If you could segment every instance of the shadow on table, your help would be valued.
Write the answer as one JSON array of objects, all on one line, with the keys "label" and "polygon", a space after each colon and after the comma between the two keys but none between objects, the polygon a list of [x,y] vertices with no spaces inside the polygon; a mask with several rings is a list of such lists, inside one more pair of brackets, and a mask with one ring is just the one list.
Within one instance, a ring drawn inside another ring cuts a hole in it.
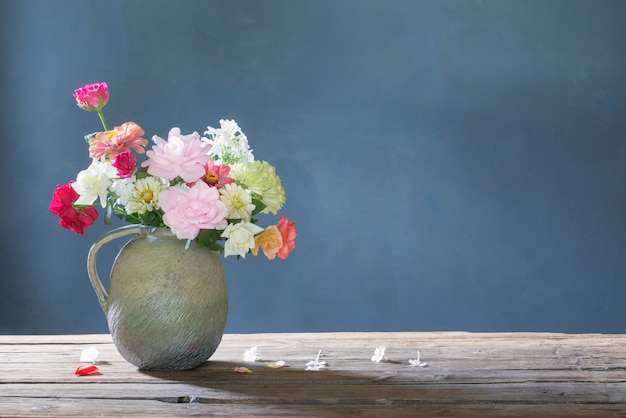
[{"label": "shadow on table", "polygon": [[[172,396],[157,399],[164,402],[179,403],[198,403],[224,406],[230,404],[239,408],[247,407],[251,409],[262,407],[271,412],[281,412],[305,414],[314,412],[340,413],[348,408],[353,412],[366,408],[371,413],[373,407],[388,407],[390,402],[388,396],[394,397],[388,380],[398,375],[389,366],[373,373],[371,368],[367,371],[333,370],[331,363],[327,368],[317,371],[305,371],[305,364],[289,365],[279,368],[268,367],[269,362],[240,363],[217,361],[210,361],[192,370],[180,372],[156,371],[139,371],[158,380],[186,385],[173,387]],[[234,369],[242,366],[250,369],[252,373],[239,373]]]}]

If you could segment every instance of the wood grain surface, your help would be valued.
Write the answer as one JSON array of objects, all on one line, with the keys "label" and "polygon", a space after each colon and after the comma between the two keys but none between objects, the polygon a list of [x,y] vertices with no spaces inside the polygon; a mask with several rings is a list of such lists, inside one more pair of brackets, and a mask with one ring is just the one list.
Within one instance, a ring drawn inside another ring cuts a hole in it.
[{"label": "wood grain surface", "polygon": [[[0,416],[38,416],[73,417],[96,416],[332,416],[533,417],[626,416],[626,335],[527,333],[405,332],[401,333],[227,334],[213,357],[199,368],[183,372],[143,372],[123,360],[107,335],[0,336]],[[81,351],[93,346],[100,352],[97,363],[101,375],[75,376]],[[305,371],[306,365],[320,351],[327,368],[317,371]],[[258,346],[259,358],[254,362],[243,362],[243,352]],[[377,346],[385,346],[385,358],[379,362],[371,361]],[[425,367],[413,367],[408,360],[416,358],[418,349]],[[270,368],[267,364],[282,360],[287,364],[281,368]],[[241,365],[253,373],[238,373],[233,370]]]}]

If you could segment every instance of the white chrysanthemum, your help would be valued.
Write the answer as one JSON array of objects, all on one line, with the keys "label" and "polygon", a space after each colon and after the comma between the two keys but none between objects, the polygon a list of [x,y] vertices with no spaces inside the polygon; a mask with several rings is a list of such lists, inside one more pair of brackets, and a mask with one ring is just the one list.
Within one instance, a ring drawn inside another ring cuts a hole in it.
[{"label": "white chrysanthemum", "polygon": [[228,176],[232,178],[239,184],[252,193],[253,197],[260,199],[267,207],[261,213],[271,213],[275,215],[285,203],[286,199],[286,195],[280,179],[276,173],[274,167],[266,161],[253,161],[246,165],[240,164],[233,165]]},{"label": "white chrysanthemum", "polygon": [[135,176],[123,179],[119,178],[114,180],[109,188],[110,192],[117,197],[116,204],[124,206],[126,205],[131,197],[134,188]]},{"label": "white chrysanthemum", "polygon": [[235,183],[231,183],[224,186],[220,189],[220,199],[226,206],[228,210],[227,219],[241,219],[246,221],[250,221],[251,214],[255,207],[252,203],[251,195],[244,189]]},{"label": "white chrysanthemum", "polygon": [[263,228],[249,222],[244,221],[234,224],[229,224],[220,236],[227,239],[224,244],[224,257],[231,255],[238,255],[244,258],[246,254],[255,247],[255,241],[254,236],[263,231]]},{"label": "white chrysanthemum", "polygon": [[111,183],[111,179],[117,175],[117,170],[112,166],[110,162],[105,162],[95,159],[88,168],[79,172],[76,180],[71,186],[80,196],[74,204],[81,205],[91,205],[99,196],[101,206],[106,208],[108,193],[108,188]]},{"label": "white chrysanthemum", "polygon": [[210,152],[217,164],[230,165],[240,163],[247,164],[255,159],[248,143],[247,137],[241,130],[237,123],[233,120],[226,120],[222,119],[220,122],[220,128],[207,127],[205,134],[210,138],[202,138],[203,141],[208,143],[212,146]]},{"label": "white chrysanthemum", "polygon": [[161,179],[149,176],[136,181],[131,195],[126,206],[126,212],[129,214],[134,213],[141,214],[152,211],[159,208],[158,197],[161,191],[165,189],[165,186]]}]

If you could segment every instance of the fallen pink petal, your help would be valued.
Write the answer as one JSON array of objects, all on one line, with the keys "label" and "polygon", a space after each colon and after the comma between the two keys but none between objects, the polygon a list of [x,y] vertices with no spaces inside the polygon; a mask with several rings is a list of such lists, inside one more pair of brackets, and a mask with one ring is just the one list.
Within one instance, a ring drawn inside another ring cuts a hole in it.
[{"label": "fallen pink petal", "polygon": [[246,367],[235,367],[234,370],[235,372],[240,373],[246,373],[251,374],[254,372]]}]

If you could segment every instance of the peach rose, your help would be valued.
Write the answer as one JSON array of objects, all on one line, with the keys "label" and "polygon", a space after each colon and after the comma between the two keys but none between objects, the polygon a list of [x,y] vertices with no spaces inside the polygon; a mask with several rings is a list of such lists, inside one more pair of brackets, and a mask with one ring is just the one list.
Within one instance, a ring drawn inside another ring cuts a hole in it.
[{"label": "peach rose", "polygon": [[259,248],[263,250],[263,252],[270,261],[275,258],[278,252],[283,246],[283,238],[281,233],[275,225],[270,225],[263,232],[255,237],[255,247],[251,250],[255,256],[258,254]]}]

